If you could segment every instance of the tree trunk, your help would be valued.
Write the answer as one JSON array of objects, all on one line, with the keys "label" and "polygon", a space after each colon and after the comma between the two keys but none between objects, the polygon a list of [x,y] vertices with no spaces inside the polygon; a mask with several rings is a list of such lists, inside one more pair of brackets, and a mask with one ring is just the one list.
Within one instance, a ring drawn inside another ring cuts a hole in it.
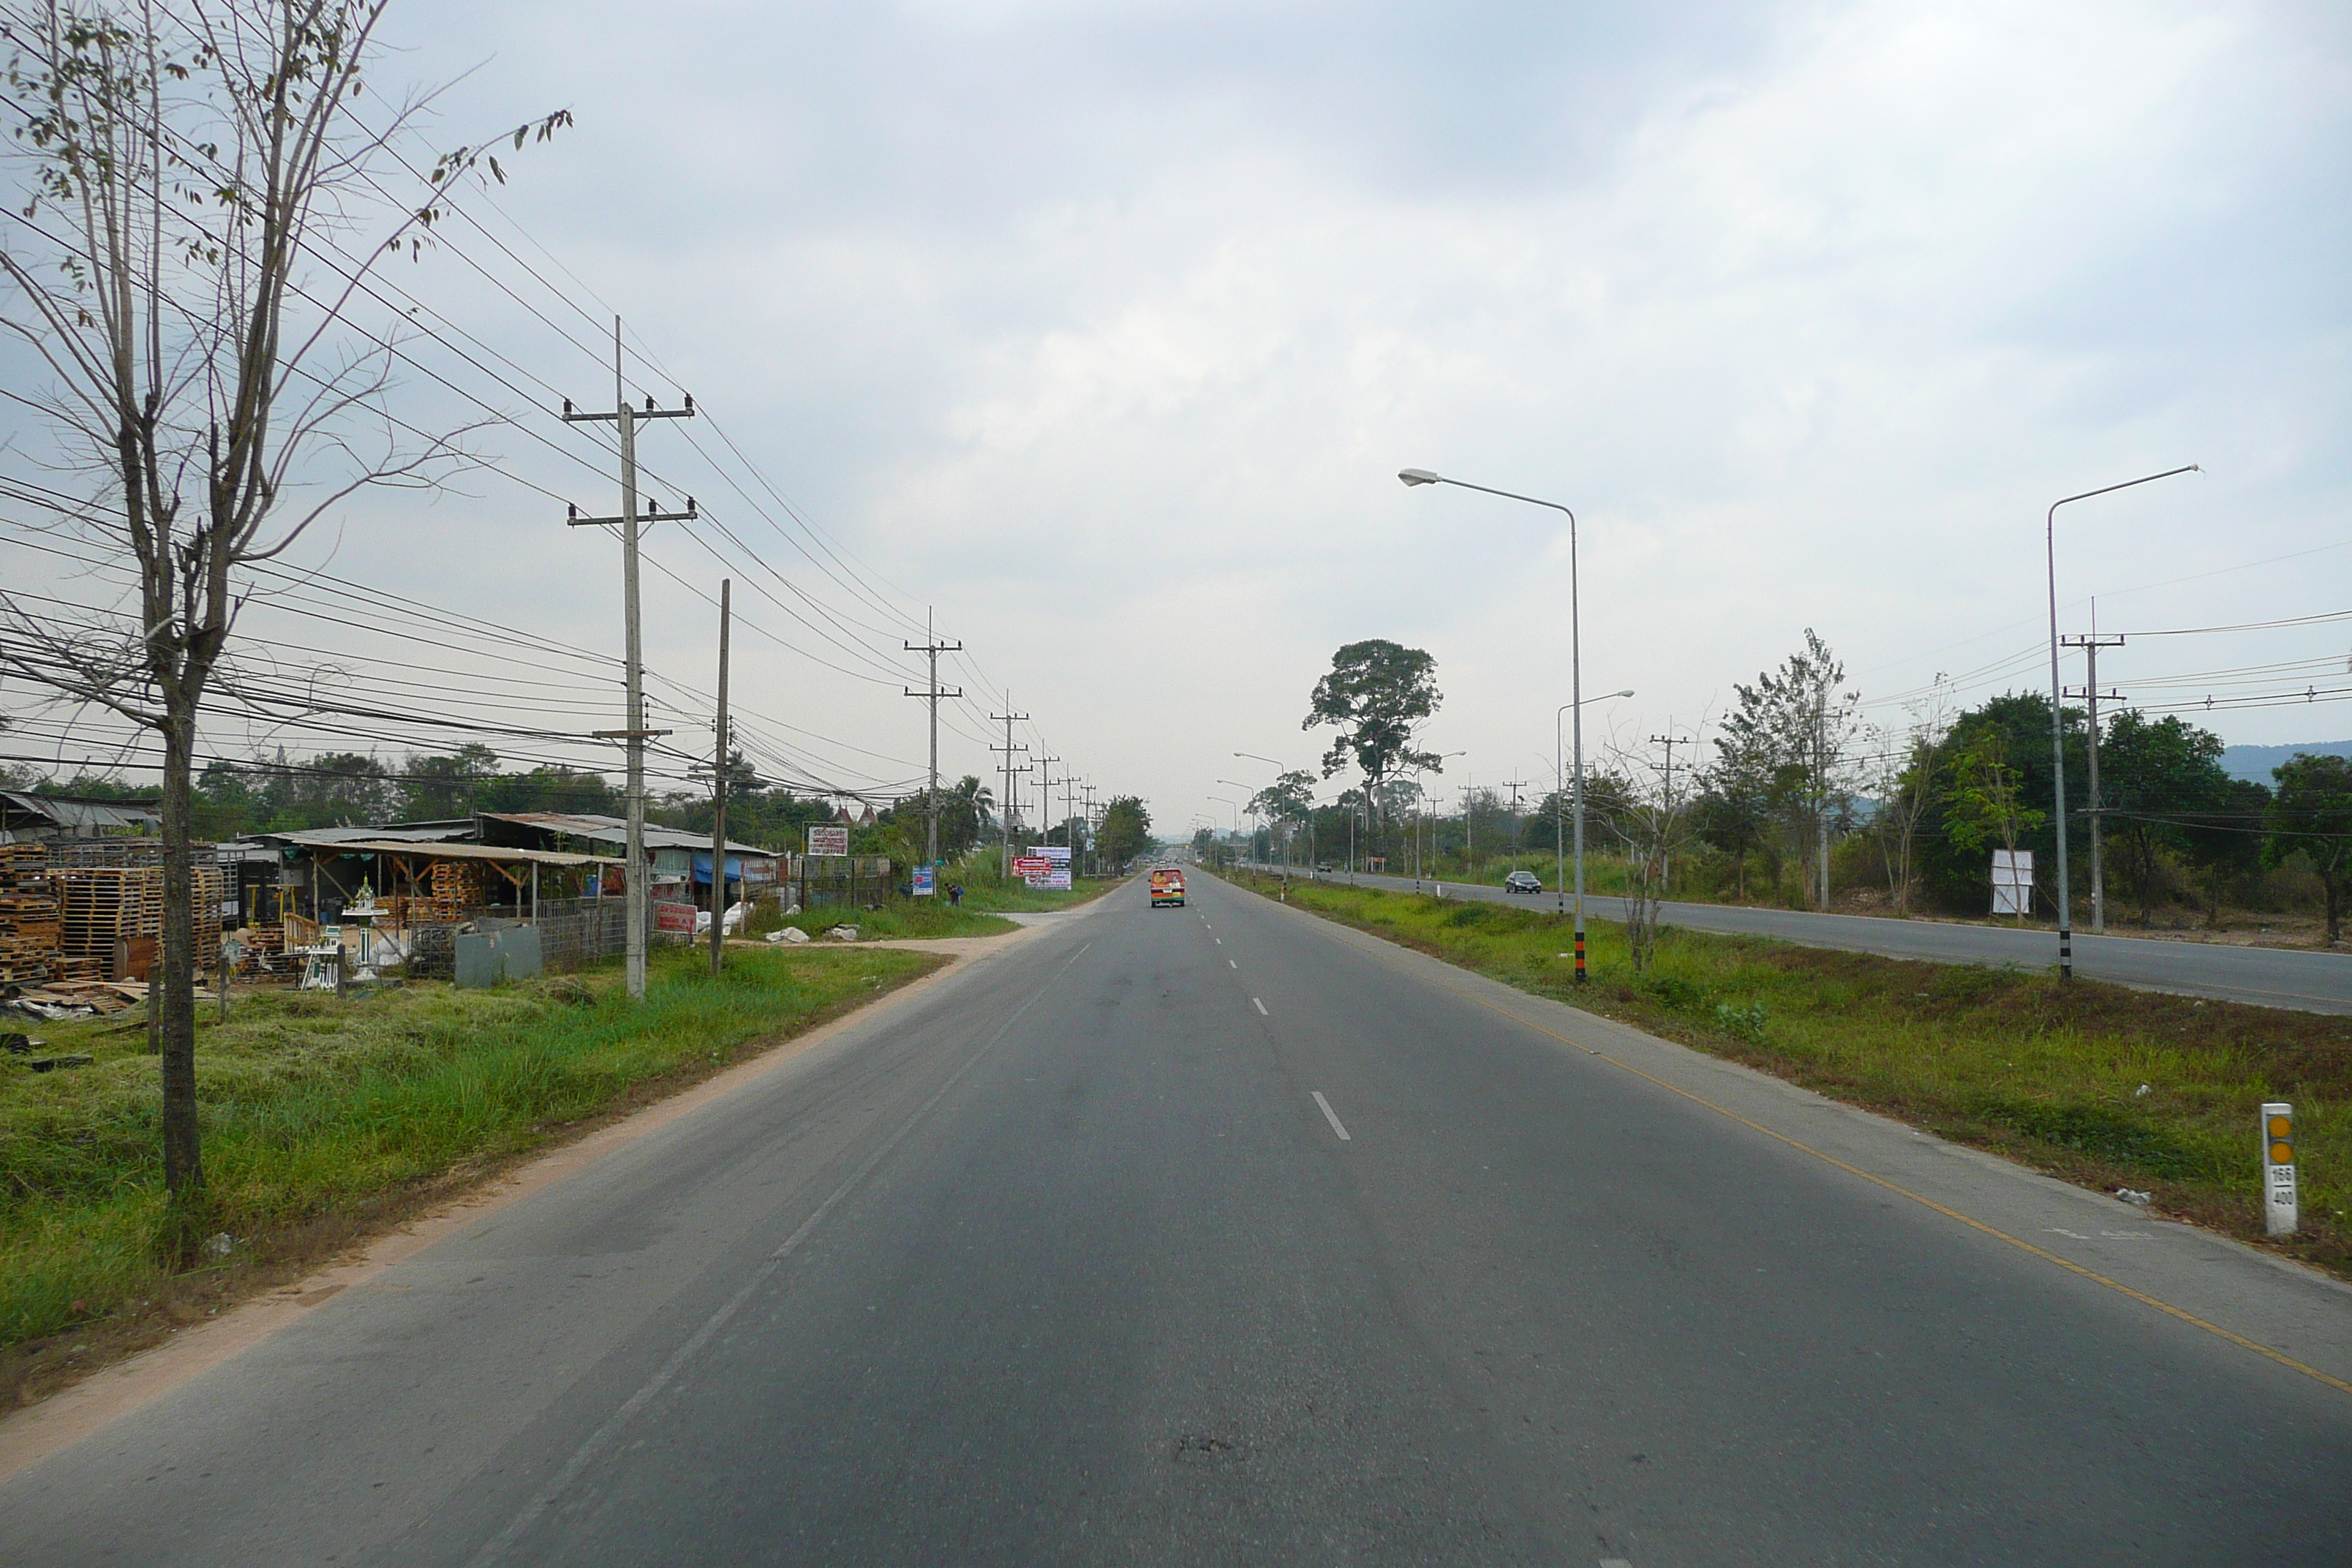
[{"label": "tree trunk", "polygon": [[2338,874],[2333,871],[2322,871],[2326,907],[2326,945],[2332,947],[2337,945],[2341,937],[2341,886]]},{"label": "tree trunk", "polygon": [[194,882],[191,840],[194,715],[175,715],[164,734],[162,816],[164,858],[160,973],[151,971],[150,986],[158,1005],[161,1034],[162,1125],[166,1187],[176,1200],[191,1196],[203,1186],[194,1070]]}]

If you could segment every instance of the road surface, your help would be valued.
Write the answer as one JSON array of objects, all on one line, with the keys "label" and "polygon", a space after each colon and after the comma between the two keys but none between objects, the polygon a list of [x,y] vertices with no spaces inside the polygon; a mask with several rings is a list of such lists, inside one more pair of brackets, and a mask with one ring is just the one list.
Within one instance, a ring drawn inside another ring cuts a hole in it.
[{"label": "road surface", "polygon": [[563,1180],[499,1207],[0,1486],[0,1563],[33,1564],[1202,1564],[2262,1563],[2352,1562],[2352,1292],[2233,1247],[1198,878],[1190,908],[1151,911],[1138,883],[857,1024]]},{"label": "road surface", "polygon": [[[2076,973],[2085,976],[2146,989],[2305,1011],[2352,1015],[2352,954],[2090,934],[2077,931],[2074,938]],[[1664,922],[1697,931],[1763,936],[1810,945],[1910,959],[2049,969],[2057,962],[2055,934],[2046,931],[1671,901],[1661,905]],[[1492,900],[1547,910],[1556,907],[1551,889],[1538,896],[1506,894],[1497,887],[1432,879],[1423,889],[1442,887],[1445,896]],[[1354,879],[1365,886],[1411,891],[1413,879],[1363,874]],[[1596,917],[1615,920],[1622,914],[1622,900],[1588,895],[1587,908]],[[1345,870],[1322,876],[1324,881],[1346,882]]]}]

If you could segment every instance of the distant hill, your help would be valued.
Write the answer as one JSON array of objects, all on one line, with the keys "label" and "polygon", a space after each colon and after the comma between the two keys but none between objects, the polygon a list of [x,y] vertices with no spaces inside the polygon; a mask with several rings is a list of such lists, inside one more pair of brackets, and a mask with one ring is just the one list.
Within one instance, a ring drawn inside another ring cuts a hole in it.
[{"label": "distant hill", "polygon": [[2273,771],[2298,753],[2305,753],[2352,757],[2352,740],[2282,745],[2235,745],[2225,748],[2221,756],[2221,765],[2231,776],[2273,786]]}]

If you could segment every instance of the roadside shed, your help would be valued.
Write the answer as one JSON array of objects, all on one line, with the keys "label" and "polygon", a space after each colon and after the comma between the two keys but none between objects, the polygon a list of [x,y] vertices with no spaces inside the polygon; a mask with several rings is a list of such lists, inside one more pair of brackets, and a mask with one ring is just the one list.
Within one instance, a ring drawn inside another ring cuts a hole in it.
[{"label": "roadside shed", "polygon": [[[625,858],[626,820],[597,814],[537,813],[480,814],[482,843],[566,850],[589,850]],[[658,900],[689,902],[701,909],[711,909],[711,836],[647,824],[644,831],[655,898]],[[761,847],[729,840],[725,872],[726,903],[774,889],[780,874],[780,857]]]}]

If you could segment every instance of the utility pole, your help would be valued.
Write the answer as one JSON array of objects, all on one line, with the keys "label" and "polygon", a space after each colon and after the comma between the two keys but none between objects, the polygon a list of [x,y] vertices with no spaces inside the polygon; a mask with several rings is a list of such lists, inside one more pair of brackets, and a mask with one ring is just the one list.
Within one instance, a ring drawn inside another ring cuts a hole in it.
[{"label": "utility pole", "polygon": [[644,840],[646,741],[669,731],[647,730],[645,721],[641,650],[638,543],[640,524],[668,521],[695,521],[699,515],[691,495],[685,511],[639,510],[635,446],[637,419],[693,417],[694,410],[690,394],[680,410],[657,410],[649,395],[644,411],[630,408],[623,384],[621,321],[616,315],[614,328],[615,411],[609,413],[575,413],[570,399],[565,400],[562,417],[569,423],[615,421],[618,427],[622,512],[617,518],[582,518],[575,506],[568,509],[569,526],[618,526],[622,529],[625,585],[626,728],[595,732],[598,739],[620,739],[626,742],[626,981],[629,996],[641,1001],[646,994],[649,889]]},{"label": "utility pole", "polygon": [[1037,768],[1040,780],[1040,821],[1039,833],[1046,844],[1050,844],[1051,832],[1049,820],[1051,794],[1050,767],[1063,760],[1057,757],[1038,756],[1032,759]]},{"label": "utility pole", "polygon": [[1004,722],[1006,741],[1003,747],[991,746],[991,750],[1003,752],[1004,793],[1002,802],[1003,877],[1009,881],[1013,819],[1013,795],[1015,773],[1031,771],[1025,764],[1017,770],[1013,767],[1015,752],[1030,750],[1025,743],[1016,745],[1012,739],[1013,722],[1027,721],[1029,714],[1008,711],[1003,714],[991,714],[991,720]]},{"label": "utility pole", "polygon": [[2098,705],[2103,697],[2120,702],[2120,693],[2101,693],[2096,678],[2096,657],[2100,647],[2122,647],[2126,639],[2120,633],[2103,637],[2095,631],[2084,636],[2062,637],[2062,646],[2084,647],[2088,663],[2086,688],[2065,689],[2062,695],[2084,697],[2087,707],[2087,778],[2090,827],[2092,932],[2104,935],[2103,808],[2098,782],[2099,719]]},{"label": "utility pole", "polygon": [[[1676,744],[1693,744],[1693,739],[1668,735],[1649,736],[1651,743],[1664,745],[1665,757],[1664,767],[1665,826],[1670,826],[1673,816],[1673,776],[1674,773],[1673,750]],[[1665,834],[1662,832],[1661,842],[1661,891],[1671,885],[1670,852],[1665,846]]]},{"label": "utility pole", "polygon": [[716,978],[723,970],[727,835],[726,831],[730,745],[728,709],[729,676],[729,644],[731,616],[731,579],[722,580],[719,625],[714,787],[710,953],[711,973]]},{"label": "utility pole", "polygon": [[929,759],[927,822],[927,863],[936,867],[939,858],[939,830],[938,703],[942,697],[960,699],[963,694],[960,688],[950,691],[940,689],[938,679],[938,656],[942,652],[961,651],[963,646],[960,640],[950,644],[938,641],[930,626],[930,616],[927,610],[927,642],[923,645],[905,644],[907,650],[926,652],[929,661],[929,677],[924,692],[906,691],[908,697],[922,697],[928,700],[929,713]]}]

